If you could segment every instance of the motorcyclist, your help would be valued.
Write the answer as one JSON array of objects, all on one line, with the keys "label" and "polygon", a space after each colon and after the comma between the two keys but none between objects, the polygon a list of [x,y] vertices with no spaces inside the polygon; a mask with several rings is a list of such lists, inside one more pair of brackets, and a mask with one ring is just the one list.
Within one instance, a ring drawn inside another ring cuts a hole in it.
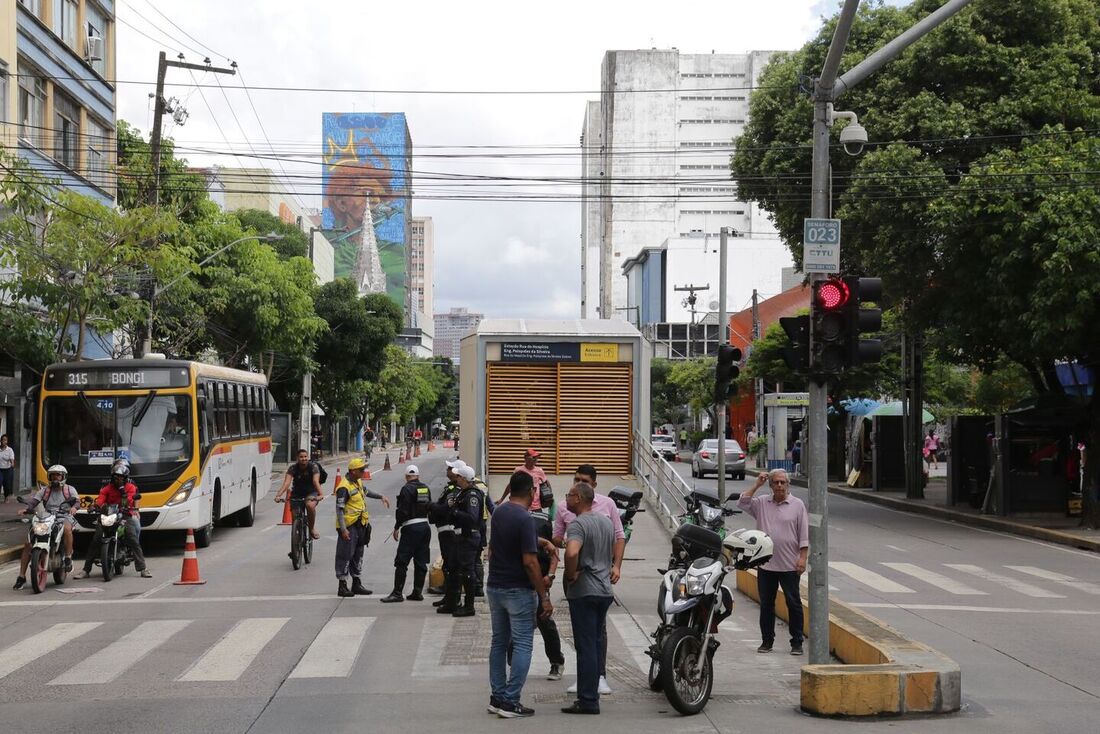
[{"label": "motorcyclist", "polygon": [[[33,514],[38,504],[42,504],[46,512],[57,516],[63,527],[63,557],[64,571],[72,571],[73,535],[72,527],[74,514],[79,504],[79,495],[76,489],[67,483],[67,469],[62,465],[49,466],[47,471],[49,485],[41,488],[28,500],[24,514]],[[33,541],[28,537],[22,552],[19,574],[12,588],[19,590],[27,583],[26,574],[30,559]]]},{"label": "motorcyclist", "polygon": [[[111,470],[111,480],[102,488],[93,504],[97,508],[101,509],[108,505],[118,505],[120,512],[129,519],[135,518],[137,511],[136,507],[138,488],[130,480],[130,465],[124,460],[117,460]],[[131,521],[127,521],[122,542],[133,554],[136,569],[143,578],[151,578],[153,574],[146,568],[146,563],[137,534]],[[82,570],[73,576],[77,579],[86,578],[90,575],[96,553],[101,545],[103,533],[102,528],[97,526],[94,536],[89,546]]]}]

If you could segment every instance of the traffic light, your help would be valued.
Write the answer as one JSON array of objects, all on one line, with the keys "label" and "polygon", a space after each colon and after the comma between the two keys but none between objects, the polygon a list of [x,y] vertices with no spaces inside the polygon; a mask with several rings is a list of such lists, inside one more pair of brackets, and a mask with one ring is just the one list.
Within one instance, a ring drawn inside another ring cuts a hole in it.
[{"label": "traffic light", "polygon": [[733,383],[739,375],[740,370],[736,363],[740,361],[742,356],[741,349],[728,345],[721,345],[718,350],[716,367],[715,390],[715,403],[724,403],[737,395],[737,388]]},{"label": "traffic light", "polygon": [[783,358],[788,367],[792,370],[801,373],[807,372],[810,364],[810,342],[809,338],[810,320],[809,314],[793,317],[780,317],[779,322],[789,339],[789,345],[783,348]]},{"label": "traffic light", "polygon": [[882,296],[882,282],[880,278],[857,277],[848,277],[844,279],[849,292],[847,325],[849,329],[848,341],[849,347],[848,366],[879,362],[883,352],[881,339],[862,339],[860,334],[878,332],[882,327],[882,311],[878,308],[862,308],[863,301],[879,303]]},{"label": "traffic light", "polygon": [[848,283],[838,278],[831,278],[813,283],[811,315],[811,371],[820,376],[840,374],[848,365],[850,358],[850,344],[849,311],[850,291]]}]

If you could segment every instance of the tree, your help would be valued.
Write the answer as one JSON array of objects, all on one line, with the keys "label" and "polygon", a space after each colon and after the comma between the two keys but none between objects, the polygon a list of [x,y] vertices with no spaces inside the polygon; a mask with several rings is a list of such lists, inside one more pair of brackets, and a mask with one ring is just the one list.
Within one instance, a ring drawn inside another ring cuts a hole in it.
[{"label": "tree", "polygon": [[686,407],[690,399],[685,391],[677,384],[671,381],[670,377],[673,367],[677,363],[667,359],[656,358],[651,361],[651,373],[652,419],[655,425],[669,424],[678,425],[686,421],[689,416]]},{"label": "tree", "polygon": [[246,231],[260,235],[265,235],[271,233],[282,235],[283,239],[271,243],[274,250],[284,259],[295,257],[309,257],[309,240],[306,234],[297,226],[283,222],[282,220],[266,211],[255,209],[240,209],[232,212]]},{"label": "tree", "polygon": [[678,361],[670,368],[668,379],[686,398],[694,420],[698,420],[699,414],[705,411],[710,418],[713,427],[716,423],[715,417],[714,388],[716,362],[715,358],[704,357],[690,360]]},{"label": "tree", "polygon": [[[207,184],[202,174],[190,170],[186,161],[175,157],[173,140],[163,137],[161,148],[160,181],[160,210],[172,213],[185,224],[200,220],[218,207],[207,196]],[[117,170],[117,205],[124,210],[133,210],[152,203],[153,178],[150,144],[141,136],[140,131],[120,119],[116,124]]]},{"label": "tree", "polygon": [[385,347],[385,362],[377,380],[371,381],[366,389],[371,405],[376,406],[378,411],[387,411],[390,418],[395,421],[403,421],[413,417],[418,406],[417,397],[417,382],[411,366],[411,357],[398,346],[391,344]]}]

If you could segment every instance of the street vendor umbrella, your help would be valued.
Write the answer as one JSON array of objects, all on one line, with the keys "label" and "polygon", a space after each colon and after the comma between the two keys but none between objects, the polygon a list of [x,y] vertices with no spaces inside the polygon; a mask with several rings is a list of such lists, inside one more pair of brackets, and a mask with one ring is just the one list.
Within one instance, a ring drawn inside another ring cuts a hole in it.
[{"label": "street vendor umbrella", "polygon": [[857,416],[864,416],[881,405],[878,401],[867,398],[851,398],[849,399],[844,399],[840,401],[849,415]]},{"label": "street vendor umbrella", "polygon": [[[898,416],[902,415],[902,401],[895,401],[882,404],[867,414],[867,417],[872,417],[877,415]],[[929,423],[934,421],[935,417],[926,409],[922,409],[922,423]]]}]

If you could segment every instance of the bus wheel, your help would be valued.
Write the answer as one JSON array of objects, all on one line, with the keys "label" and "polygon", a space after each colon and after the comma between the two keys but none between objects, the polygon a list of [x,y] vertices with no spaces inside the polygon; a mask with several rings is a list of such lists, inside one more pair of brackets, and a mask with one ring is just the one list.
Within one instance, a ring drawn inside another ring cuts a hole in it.
[{"label": "bus wheel", "polygon": [[221,489],[220,482],[216,482],[210,520],[206,525],[195,530],[195,542],[197,548],[205,548],[210,546],[215,523],[217,522],[220,505],[220,495]]},{"label": "bus wheel", "polygon": [[255,521],[257,494],[257,480],[255,472],[253,470],[251,481],[251,487],[250,500],[248,505],[237,513],[237,522],[240,527],[252,527]]}]

